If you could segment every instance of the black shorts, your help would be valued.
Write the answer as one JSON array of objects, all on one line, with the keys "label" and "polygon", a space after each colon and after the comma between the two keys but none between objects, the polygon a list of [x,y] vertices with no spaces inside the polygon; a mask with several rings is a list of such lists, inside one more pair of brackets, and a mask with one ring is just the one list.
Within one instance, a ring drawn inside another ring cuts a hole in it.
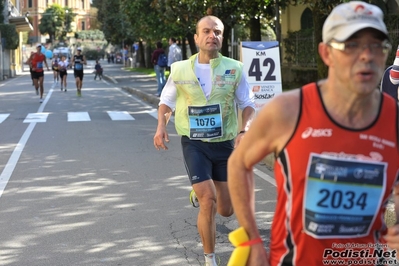
[{"label": "black shorts", "polygon": [[30,73],[32,74],[32,78],[35,79],[39,79],[40,77],[44,77],[44,73],[43,71],[39,72],[33,71]]},{"label": "black shorts", "polygon": [[59,71],[59,72],[61,79],[65,76],[67,76],[67,71]]},{"label": "black shorts", "polygon": [[52,67],[52,70],[58,72],[59,71],[58,67]]},{"label": "black shorts", "polygon": [[227,161],[234,148],[234,140],[219,142],[205,142],[198,140],[190,140],[187,136],[182,136],[181,141],[184,161],[187,173],[191,184],[199,183],[208,180],[213,180],[223,182],[227,182]]},{"label": "black shorts", "polygon": [[84,73],[83,70],[74,70],[74,75],[75,79],[78,78],[81,80],[83,80]]}]

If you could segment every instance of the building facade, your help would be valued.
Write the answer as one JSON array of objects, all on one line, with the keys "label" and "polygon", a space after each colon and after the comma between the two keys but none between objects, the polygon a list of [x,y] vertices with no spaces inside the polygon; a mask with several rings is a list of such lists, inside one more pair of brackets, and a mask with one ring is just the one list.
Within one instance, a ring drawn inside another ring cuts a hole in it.
[{"label": "building facade", "polygon": [[23,14],[28,14],[31,20],[33,26],[33,30],[29,34],[29,43],[46,43],[46,41],[49,37],[46,35],[42,35],[39,30],[40,19],[46,15],[45,10],[50,6],[54,4],[58,4],[63,7],[71,8],[73,13],[76,14],[75,20],[72,24],[74,32],[78,31],[87,30],[91,30],[90,24],[91,16],[90,12],[91,6],[90,0],[20,0],[20,4],[21,8]]}]

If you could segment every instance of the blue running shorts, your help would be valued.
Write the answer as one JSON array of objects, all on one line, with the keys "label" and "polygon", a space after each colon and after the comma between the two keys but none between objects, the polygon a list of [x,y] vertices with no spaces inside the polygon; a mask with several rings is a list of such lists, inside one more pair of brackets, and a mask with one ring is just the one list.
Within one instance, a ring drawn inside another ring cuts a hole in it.
[{"label": "blue running shorts", "polygon": [[205,142],[198,140],[190,140],[187,136],[182,136],[181,141],[184,161],[187,173],[189,177],[191,184],[195,184],[207,180],[213,179],[214,181],[227,182],[227,161],[234,148],[234,140],[230,140],[221,142]]}]

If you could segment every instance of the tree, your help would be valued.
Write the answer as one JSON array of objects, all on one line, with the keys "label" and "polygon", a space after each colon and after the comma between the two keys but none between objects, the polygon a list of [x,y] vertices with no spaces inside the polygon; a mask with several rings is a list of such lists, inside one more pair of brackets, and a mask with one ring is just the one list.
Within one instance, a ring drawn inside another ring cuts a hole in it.
[{"label": "tree", "polygon": [[76,14],[75,14],[71,8],[65,7],[64,6],[63,22],[63,26],[61,30],[60,40],[62,41],[66,39],[67,34],[73,31],[72,24],[72,22],[74,22]]},{"label": "tree", "polygon": [[133,28],[130,21],[127,17],[127,13],[123,8],[122,1],[120,0],[109,1],[105,0],[94,0],[92,5],[98,8],[97,18],[100,23],[100,28],[104,35],[106,40],[111,43],[116,44],[132,44],[134,40]]},{"label": "tree", "polygon": [[42,15],[43,15],[41,19],[40,18],[39,30],[41,34],[48,34],[50,37],[50,41],[52,42],[60,36],[61,30],[63,23],[64,10],[61,6],[57,4],[53,4],[52,6],[48,7]]}]

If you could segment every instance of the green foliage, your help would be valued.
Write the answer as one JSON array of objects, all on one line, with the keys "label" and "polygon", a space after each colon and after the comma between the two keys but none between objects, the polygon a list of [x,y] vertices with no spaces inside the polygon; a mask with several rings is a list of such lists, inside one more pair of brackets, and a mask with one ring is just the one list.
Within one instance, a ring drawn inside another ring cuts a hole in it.
[{"label": "green foliage", "polygon": [[4,17],[3,11],[4,9],[4,5],[5,1],[0,1],[0,11],[1,9],[0,16],[0,22],[3,22],[5,18]]},{"label": "green foliage", "polygon": [[99,30],[83,30],[85,31],[80,31],[75,33],[75,37],[78,39],[87,40],[104,40],[105,37],[103,32]]},{"label": "green foliage", "polygon": [[58,4],[53,4],[45,10],[41,19],[40,18],[39,30],[41,34],[47,34],[50,36],[50,40],[54,42],[54,39],[60,40],[64,40],[67,33],[72,31],[72,27],[71,25],[73,21],[76,14],[73,13],[73,10],[67,7],[63,8]]},{"label": "green foliage", "polygon": [[104,50],[96,51],[98,50],[86,50],[85,49],[84,54],[87,60],[96,60],[103,57],[105,52]]},{"label": "green foliage", "polygon": [[14,50],[18,48],[19,44],[19,36],[16,30],[16,28],[14,24],[0,24],[0,29],[2,40],[4,37],[5,41],[5,45],[4,48],[7,49]]},{"label": "green foliage", "polygon": [[313,29],[307,29],[294,32],[288,32],[288,36],[283,40],[285,51],[285,59],[288,63],[296,65],[300,62],[301,65],[305,67],[315,67],[316,63],[314,55],[317,48],[313,36]]}]

